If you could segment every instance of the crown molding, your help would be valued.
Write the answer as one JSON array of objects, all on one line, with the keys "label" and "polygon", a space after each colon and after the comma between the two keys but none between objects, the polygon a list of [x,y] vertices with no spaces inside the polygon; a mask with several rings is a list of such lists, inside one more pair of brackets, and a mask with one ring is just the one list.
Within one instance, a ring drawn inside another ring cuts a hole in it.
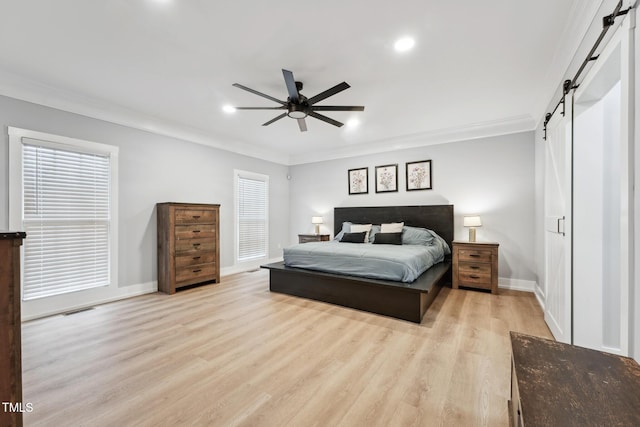
[{"label": "crown molding", "polygon": [[290,165],[296,165],[380,153],[460,141],[477,139],[495,136],[531,131],[535,129],[536,122],[531,115],[523,115],[503,119],[478,123],[465,126],[437,130],[391,138],[354,145],[335,150],[309,152],[299,155],[290,156]]},{"label": "crown molding", "polygon": [[4,70],[0,69],[0,95],[108,122],[160,135],[200,144],[227,151],[284,165],[288,164],[289,155],[272,150],[267,150],[248,143],[221,135],[212,135],[200,130],[141,113],[130,109],[73,92],[63,90],[37,82]]},{"label": "crown molding", "polygon": [[101,120],[160,135],[200,144],[223,150],[288,166],[399,150],[418,147],[522,132],[535,129],[535,123],[530,115],[525,115],[457,127],[401,136],[358,144],[336,149],[315,151],[292,155],[262,148],[246,142],[218,135],[210,135],[200,130],[173,123],[126,108],[80,94],[55,88],[0,69],[0,94],[5,96],[88,117]]}]

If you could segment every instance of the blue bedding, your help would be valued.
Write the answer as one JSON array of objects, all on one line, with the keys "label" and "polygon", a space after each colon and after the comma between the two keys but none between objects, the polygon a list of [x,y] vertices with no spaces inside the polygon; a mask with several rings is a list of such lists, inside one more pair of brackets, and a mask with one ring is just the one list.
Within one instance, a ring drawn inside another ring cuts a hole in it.
[{"label": "blue bedding", "polygon": [[399,245],[359,243],[346,243],[337,241],[304,243],[292,246],[284,249],[284,260],[286,266],[354,276],[411,283],[431,266],[444,260],[445,253],[450,253],[448,245],[438,236],[431,245]]}]

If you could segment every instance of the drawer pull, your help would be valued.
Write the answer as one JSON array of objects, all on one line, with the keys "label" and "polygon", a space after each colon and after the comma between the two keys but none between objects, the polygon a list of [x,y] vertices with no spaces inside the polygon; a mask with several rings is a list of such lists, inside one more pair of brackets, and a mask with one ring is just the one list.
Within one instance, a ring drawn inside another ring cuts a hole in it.
[{"label": "drawer pull", "polygon": [[201,231],[199,230],[194,230],[191,232],[195,233],[199,233]]},{"label": "drawer pull", "polygon": [[469,254],[470,257],[480,257],[480,254],[475,254],[471,253],[473,254]]},{"label": "drawer pull", "polygon": [[192,258],[193,260],[197,260],[201,258],[201,256],[197,256]]},{"label": "drawer pull", "polygon": [[202,244],[200,243],[193,243],[193,246],[196,247],[200,246]]},{"label": "drawer pull", "polygon": [[480,276],[475,275],[471,275],[470,278],[475,279],[480,279]]},{"label": "drawer pull", "polygon": [[198,219],[202,216],[198,215],[192,215],[192,218],[197,219]]},{"label": "drawer pull", "polygon": [[471,266],[469,266],[469,268],[474,269],[478,269],[481,267],[473,265]]},{"label": "drawer pull", "polygon": [[192,270],[193,273],[201,272],[203,270],[199,269],[195,269],[197,270]]}]

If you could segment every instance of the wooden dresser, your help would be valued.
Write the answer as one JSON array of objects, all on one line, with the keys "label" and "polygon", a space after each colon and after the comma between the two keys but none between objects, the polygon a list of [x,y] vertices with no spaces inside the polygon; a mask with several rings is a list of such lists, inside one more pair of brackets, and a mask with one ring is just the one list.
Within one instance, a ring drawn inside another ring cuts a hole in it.
[{"label": "wooden dresser", "polygon": [[220,283],[219,242],[219,204],[158,203],[157,207],[158,281],[158,290],[170,294],[175,293],[176,289],[185,286],[213,281]]},{"label": "wooden dresser", "polygon": [[452,243],[453,249],[453,268],[452,287],[456,290],[459,286],[490,290],[495,295],[498,291],[498,250],[499,244],[491,242],[473,242],[455,241]]},{"label": "wooden dresser", "polygon": [[[21,331],[20,247],[26,235],[22,232],[0,232],[0,403],[0,426],[22,426],[22,412],[25,407],[22,401]],[[4,402],[14,407],[5,407]]]},{"label": "wooden dresser", "polygon": [[300,244],[304,243],[315,242],[329,241],[330,239],[330,235],[328,234],[299,234],[298,236]]},{"label": "wooden dresser", "polygon": [[633,359],[562,343],[542,338],[510,332],[512,352],[511,397],[508,406],[511,426],[640,426],[640,366]]}]

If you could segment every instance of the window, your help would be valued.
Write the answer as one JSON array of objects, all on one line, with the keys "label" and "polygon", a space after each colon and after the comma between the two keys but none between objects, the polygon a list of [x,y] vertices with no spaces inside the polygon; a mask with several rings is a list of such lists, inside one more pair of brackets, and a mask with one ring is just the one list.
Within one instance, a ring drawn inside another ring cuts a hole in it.
[{"label": "window", "polygon": [[22,299],[26,302],[93,289],[112,286],[115,279],[114,258],[115,230],[113,194],[114,176],[117,160],[117,147],[109,146],[14,128],[10,128],[10,153],[13,166],[10,172],[11,223],[28,233],[24,242],[23,261]]},{"label": "window", "polygon": [[264,175],[241,171],[235,171],[236,179],[236,220],[237,252],[236,261],[242,262],[266,258],[268,250],[268,191],[269,177]]}]

